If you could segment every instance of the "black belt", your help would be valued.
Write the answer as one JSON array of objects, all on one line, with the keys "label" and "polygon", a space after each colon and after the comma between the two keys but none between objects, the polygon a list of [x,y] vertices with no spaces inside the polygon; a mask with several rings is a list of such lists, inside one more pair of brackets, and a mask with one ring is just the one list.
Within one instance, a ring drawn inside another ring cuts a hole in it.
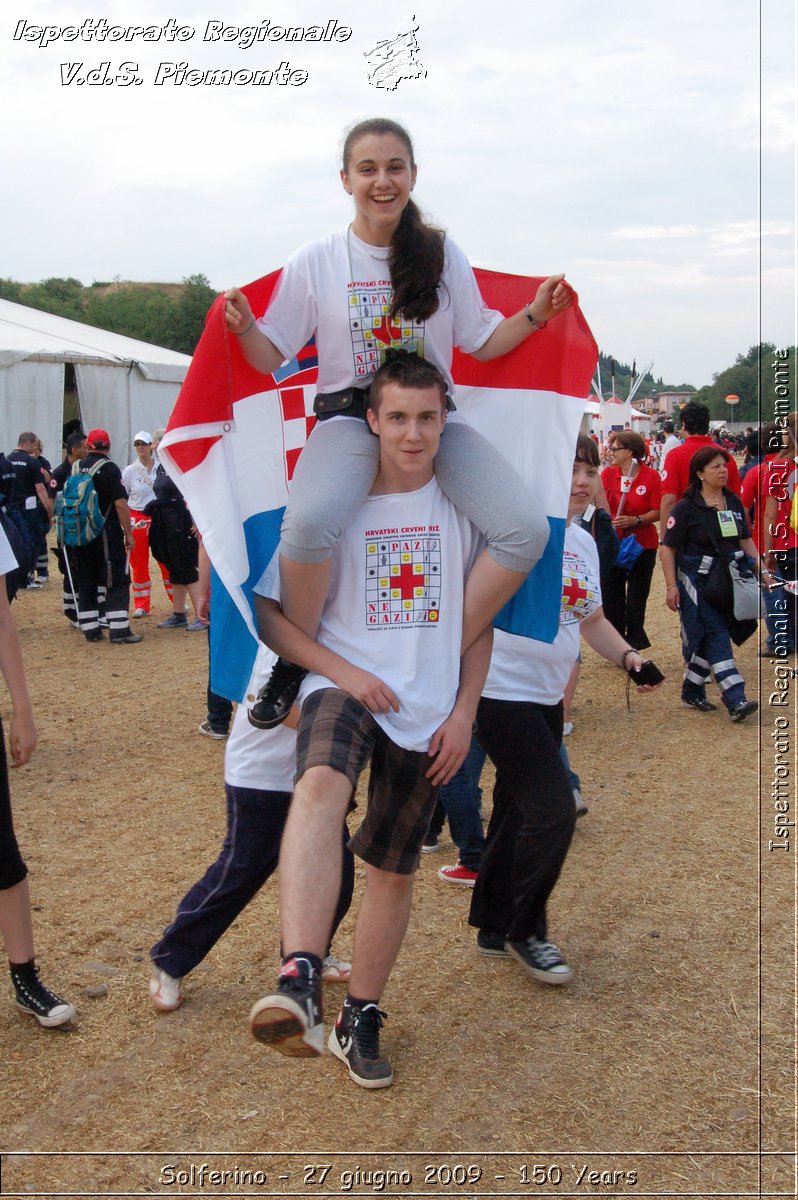
[{"label": "black belt", "polygon": [[[329,393],[318,393],[314,400],[314,411],[319,422],[335,416],[343,415],[365,419],[370,388],[352,387]],[[447,393],[446,402],[447,413],[456,411],[456,407],[451,397]]]},{"label": "black belt", "polygon": [[314,401],[314,411],[319,421],[342,415],[364,419],[368,401],[369,389],[354,386],[334,392],[317,394]]}]

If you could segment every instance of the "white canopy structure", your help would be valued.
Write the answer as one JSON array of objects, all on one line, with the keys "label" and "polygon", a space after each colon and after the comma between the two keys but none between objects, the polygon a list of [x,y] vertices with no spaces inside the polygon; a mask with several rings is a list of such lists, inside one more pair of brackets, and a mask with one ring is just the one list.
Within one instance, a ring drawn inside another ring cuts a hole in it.
[{"label": "white canopy structure", "polygon": [[78,415],[85,431],[99,426],[111,434],[111,457],[121,466],[132,460],[132,438],[140,428],[148,431],[165,426],[188,368],[190,356],[0,299],[0,449],[7,452],[16,446],[19,433],[30,429],[42,439],[45,455],[53,464],[60,462],[64,411],[66,364],[73,366],[77,395]]}]

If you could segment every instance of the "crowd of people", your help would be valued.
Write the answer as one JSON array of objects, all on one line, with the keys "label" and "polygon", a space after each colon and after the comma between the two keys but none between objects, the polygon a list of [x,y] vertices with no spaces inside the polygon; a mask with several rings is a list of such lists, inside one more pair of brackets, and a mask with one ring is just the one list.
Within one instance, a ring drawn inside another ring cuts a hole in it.
[{"label": "crowd of people", "polygon": [[[473,888],[469,915],[478,954],[514,959],[534,981],[567,985],[575,971],[549,932],[549,904],[585,802],[564,746],[565,709],[576,685],[581,639],[648,693],[664,677],[641,653],[652,645],[644,624],[659,554],[664,602],[679,615],[685,666],[680,702],[700,714],[715,709],[705,690],[712,675],[731,721],[742,722],[755,711],[731,649],[757,627],[708,597],[713,565],[759,576],[768,601],[768,651],[781,656],[794,650],[795,598],[782,584],[795,579],[795,537],[789,521],[796,474],[795,413],[746,474],[747,500],[733,456],[710,437],[708,409],[694,402],[681,410],[682,440],[666,429],[662,457],[629,429],[609,434],[604,469],[596,439],[581,433],[575,446],[563,554],[559,631],[551,644],[492,629],[493,618],[541,558],[549,532],[543,504],[492,448],[454,410],[451,359],[456,347],[487,363],[542,332],[574,302],[563,275],[549,276],[520,311],[508,317],[486,308],[463,252],[422,217],[412,198],[417,173],[411,139],[393,120],[355,125],[345,143],[340,178],[355,207],[349,228],[304,246],[290,257],[267,312],[255,312],[237,287],[226,292],[226,324],[251,367],[269,374],[316,334],[319,359],[317,421],[294,478],[279,551],[254,588],[261,647],[248,691],[257,698],[233,714],[230,702],[209,692],[204,733],[225,742],[227,829],[221,853],[178,905],[175,918],[151,950],[150,1000],[161,1013],[176,1010],[186,999],[185,980],[280,863],[281,962],[276,988],[251,1007],[250,1031],[263,1045],[290,1057],[318,1057],[325,1046],[323,981],[345,982],[347,992],[325,1044],[359,1086],[375,1090],[392,1084],[393,1067],[381,1047],[382,997],[405,934],[420,854],[434,851],[446,816],[460,857],[437,873],[443,882]],[[88,642],[140,643],[131,623],[151,613],[150,559],[154,556],[173,608],[159,628],[201,631],[209,624],[209,564],[184,499],[157,459],[160,431],[135,434],[136,460],[120,471],[106,430],[71,435],[63,465],[41,463],[34,434],[25,434],[0,475],[18,490],[4,501],[34,545],[24,586],[42,587],[47,565],[46,530],[71,479],[92,480],[103,529],[84,545],[58,539],[66,616]],[[46,1025],[69,1021],[75,1012],[38,981],[9,802],[0,795],[0,929],[9,954],[18,1006]],[[375,530],[413,527],[419,554],[412,567],[429,619],[408,621],[394,600],[390,566]],[[0,663],[13,700],[12,759],[24,762],[36,741],[6,597],[0,598]],[[392,353],[355,353],[349,313],[352,290],[366,285],[386,293]],[[365,887],[357,910],[351,962],[333,954],[333,937],[353,901],[354,856],[365,864]],[[480,779],[486,755],[495,766],[492,814],[483,834]],[[350,838],[355,790],[368,770],[368,796],[363,820]],[[0,571],[10,572],[15,557],[0,541]]]}]

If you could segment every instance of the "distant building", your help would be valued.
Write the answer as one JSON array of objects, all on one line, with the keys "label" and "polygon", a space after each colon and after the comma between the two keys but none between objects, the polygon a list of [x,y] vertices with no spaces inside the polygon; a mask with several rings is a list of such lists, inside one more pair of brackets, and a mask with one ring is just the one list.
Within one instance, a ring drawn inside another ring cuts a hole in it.
[{"label": "distant building", "polygon": [[658,392],[652,399],[652,413],[656,413],[661,418],[671,418],[675,408],[679,408],[694,397],[694,391],[682,391],[680,392]]}]

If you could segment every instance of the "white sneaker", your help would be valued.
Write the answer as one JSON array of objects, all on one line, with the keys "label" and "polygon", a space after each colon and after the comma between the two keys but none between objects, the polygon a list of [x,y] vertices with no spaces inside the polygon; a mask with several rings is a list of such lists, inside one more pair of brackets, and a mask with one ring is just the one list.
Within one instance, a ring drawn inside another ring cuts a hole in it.
[{"label": "white sneaker", "polygon": [[574,727],[573,723],[569,721],[564,723],[563,728],[563,736],[568,736],[572,734]]},{"label": "white sneaker", "polygon": [[149,983],[149,992],[151,1000],[154,1006],[161,1011],[167,1012],[176,1011],[184,1002],[181,979],[172,977],[155,965]]},{"label": "white sneaker", "polygon": [[337,959],[335,955],[329,954],[323,961],[321,975],[322,980],[326,982],[343,982],[348,981],[351,975],[352,963]]},{"label": "white sneaker", "polygon": [[573,793],[576,815],[578,817],[585,815],[589,811],[588,807],[583,798],[579,789],[574,788]]},{"label": "white sneaker", "polygon": [[132,618],[137,619],[143,618],[148,616],[149,614],[147,610],[136,608],[131,615],[132,615]]}]

